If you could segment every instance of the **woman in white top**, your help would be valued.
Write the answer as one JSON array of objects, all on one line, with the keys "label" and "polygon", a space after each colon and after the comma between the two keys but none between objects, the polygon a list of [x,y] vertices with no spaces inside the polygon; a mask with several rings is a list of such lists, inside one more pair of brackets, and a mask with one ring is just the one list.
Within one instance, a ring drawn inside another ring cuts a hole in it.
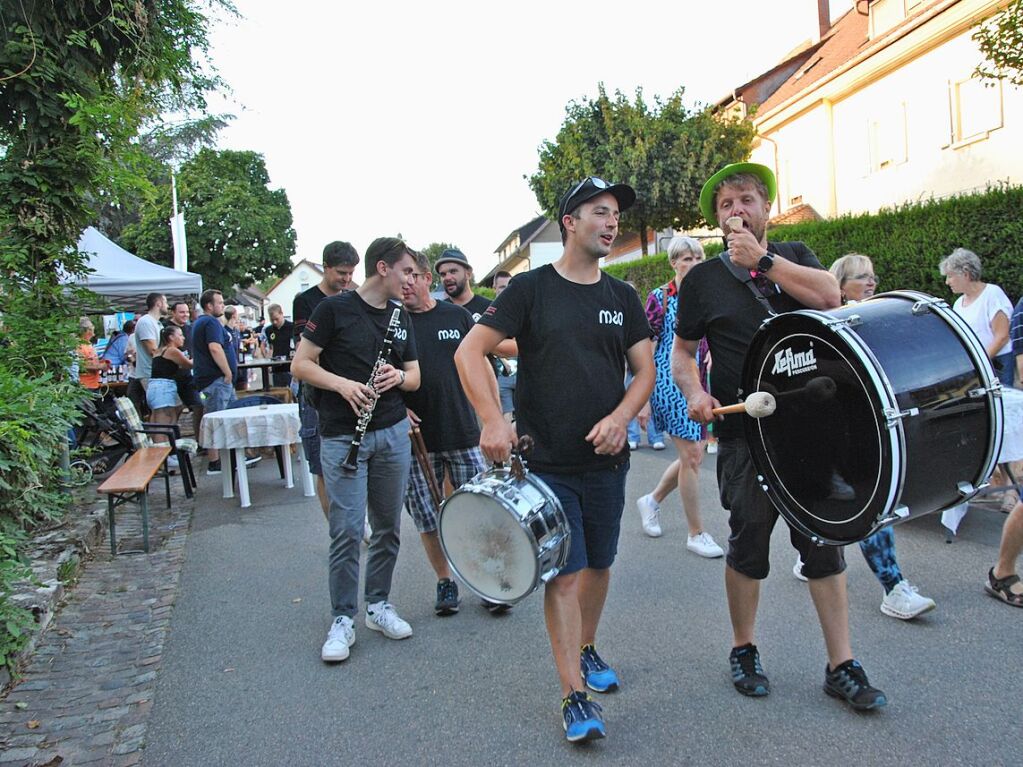
[{"label": "woman in white top", "polygon": [[950,289],[961,296],[955,301],[953,308],[975,332],[985,348],[999,379],[1004,386],[1013,386],[1014,358],[1009,337],[1010,319],[1013,309],[1011,303],[1001,287],[981,281],[981,263],[977,254],[963,248],[957,248],[939,263],[939,269]]}]

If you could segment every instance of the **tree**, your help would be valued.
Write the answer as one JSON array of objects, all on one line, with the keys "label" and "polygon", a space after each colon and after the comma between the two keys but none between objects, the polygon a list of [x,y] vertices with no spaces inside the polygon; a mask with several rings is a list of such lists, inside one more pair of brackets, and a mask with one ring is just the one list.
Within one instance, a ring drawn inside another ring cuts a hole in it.
[{"label": "tree", "polygon": [[538,170],[528,181],[546,215],[556,219],[560,197],[573,184],[592,174],[610,181],[628,183],[637,190],[637,202],[622,217],[623,227],[639,232],[644,254],[647,251],[647,228],[692,227],[703,221],[698,206],[699,192],[705,180],[723,165],[747,158],[755,130],[749,120],[728,117],[703,109],[690,110],[681,101],[685,90],[680,88],[665,101],[656,98],[651,108],[638,88],[633,102],[618,90],[610,98],[601,84],[597,99],[570,103],[566,109],[566,118],[555,139],[541,144]]},{"label": "tree", "polygon": [[431,289],[435,289],[439,287],[439,282],[437,278],[435,266],[437,261],[445,250],[452,249],[458,249],[458,246],[450,243],[440,242],[436,242],[428,245],[420,250],[427,258],[430,264],[431,276]]},{"label": "tree", "polygon": [[[205,286],[227,290],[234,286],[245,287],[272,277],[286,274],[291,270],[296,238],[289,201],[285,190],[269,188],[269,175],[262,155],[251,151],[214,150],[205,148],[182,165],[177,177],[179,204],[186,218],[189,269],[202,275]],[[158,191],[153,203],[144,208],[140,223],[126,227],[123,238],[124,245],[147,260],[168,265],[173,264],[173,245],[167,221],[171,213],[170,188],[164,187]]]},{"label": "tree", "polygon": [[975,69],[975,74],[985,80],[994,81],[1003,79],[1016,86],[1023,86],[1023,0],[1014,0],[1003,11],[977,27],[972,37],[978,44],[986,60]]}]

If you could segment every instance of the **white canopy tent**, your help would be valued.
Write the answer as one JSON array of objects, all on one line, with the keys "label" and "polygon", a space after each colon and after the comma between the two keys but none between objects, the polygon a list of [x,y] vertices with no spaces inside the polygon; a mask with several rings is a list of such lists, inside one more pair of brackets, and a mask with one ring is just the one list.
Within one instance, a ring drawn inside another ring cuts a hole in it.
[{"label": "white canopy tent", "polygon": [[77,246],[80,252],[88,255],[88,266],[92,272],[70,281],[89,289],[109,300],[114,307],[124,309],[144,308],[146,294],[154,292],[164,293],[169,299],[182,299],[189,296],[198,296],[202,291],[202,278],[198,274],[179,271],[141,259],[114,243],[93,227],[88,227],[82,234]]}]

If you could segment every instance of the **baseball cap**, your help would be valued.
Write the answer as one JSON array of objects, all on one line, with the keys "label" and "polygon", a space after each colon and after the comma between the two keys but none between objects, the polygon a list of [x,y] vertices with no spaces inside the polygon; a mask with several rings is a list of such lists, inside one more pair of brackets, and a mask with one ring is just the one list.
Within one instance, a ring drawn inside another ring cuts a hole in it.
[{"label": "baseball cap", "polygon": [[564,230],[562,219],[567,215],[589,200],[601,194],[609,193],[615,196],[619,205],[619,210],[623,212],[634,204],[636,197],[635,189],[625,184],[611,184],[599,177],[589,176],[574,186],[561,198],[558,217],[559,227]]}]

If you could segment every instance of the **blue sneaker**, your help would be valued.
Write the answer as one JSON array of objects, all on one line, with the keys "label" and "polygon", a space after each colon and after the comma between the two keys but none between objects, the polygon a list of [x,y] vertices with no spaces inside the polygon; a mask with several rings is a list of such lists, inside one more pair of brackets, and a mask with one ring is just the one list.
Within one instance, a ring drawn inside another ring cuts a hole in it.
[{"label": "blue sneaker", "polygon": [[579,691],[572,691],[569,696],[562,700],[563,722],[567,740],[571,742],[580,742],[590,740],[606,738],[606,730],[601,714],[602,707],[593,701],[586,693]]},{"label": "blue sneaker", "polygon": [[587,687],[593,691],[602,693],[616,691],[619,686],[619,680],[615,672],[597,653],[593,644],[589,644],[582,647],[580,657],[581,675]]}]

